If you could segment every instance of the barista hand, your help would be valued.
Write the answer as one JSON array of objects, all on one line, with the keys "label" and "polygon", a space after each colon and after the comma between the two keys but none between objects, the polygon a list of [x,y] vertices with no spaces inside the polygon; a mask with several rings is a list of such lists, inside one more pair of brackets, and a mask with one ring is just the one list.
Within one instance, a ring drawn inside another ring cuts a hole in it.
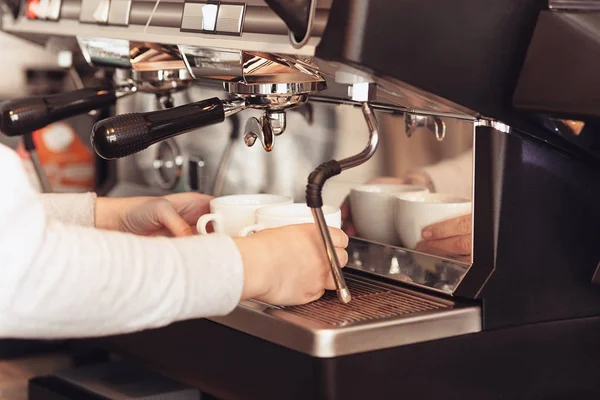
[{"label": "barista hand", "polygon": [[[335,286],[331,272],[328,258],[321,238],[317,228],[314,224],[303,224],[301,225],[292,225],[274,229],[267,229],[247,237],[234,239],[242,256],[245,275],[242,299],[253,298],[273,305],[291,305],[304,304],[319,299],[324,293],[325,289],[334,290]],[[348,256],[345,250],[348,244],[348,238],[340,229],[330,228],[332,238],[340,264],[345,266],[348,260]]]},{"label": "barista hand", "polygon": [[212,197],[197,193],[180,193],[161,197],[138,197],[118,199],[106,198],[98,198],[96,206],[96,227],[103,229],[116,230],[146,236],[188,236],[196,233],[195,224],[199,217],[209,211],[209,203]]},{"label": "barista hand", "polygon": [[417,244],[416,250],[420,252],[458,260],[464,262],[471,262],[472,246],[472,215],[469,214],[431,225],[423,229],[422,234],[423,240]]}]

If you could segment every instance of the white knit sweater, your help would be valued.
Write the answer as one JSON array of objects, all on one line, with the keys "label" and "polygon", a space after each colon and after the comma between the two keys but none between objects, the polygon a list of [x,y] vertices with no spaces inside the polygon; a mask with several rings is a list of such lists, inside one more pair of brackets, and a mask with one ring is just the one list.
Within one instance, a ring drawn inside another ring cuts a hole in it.
[{"label": "white knit sweater", "polygon": [[178,320],[226,314],[234,308],[240,299],[243,283],[243,264],[238,250],[232,238],[218,235],[172,239],[139,237],[124,233],[98,230],[93,227],[95,199],[94,194],[64,195],[39,195],[29,184],[18,157],[7,147],[0,145],[0,169],[2,173],[0,195],[0,338],[54,338],[87,337],[117,334],[163,326]]}]

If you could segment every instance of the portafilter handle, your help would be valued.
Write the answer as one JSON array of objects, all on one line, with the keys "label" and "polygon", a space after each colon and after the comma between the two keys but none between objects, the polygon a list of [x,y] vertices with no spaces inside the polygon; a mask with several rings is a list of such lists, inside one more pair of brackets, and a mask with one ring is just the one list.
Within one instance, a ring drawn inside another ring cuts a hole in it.
[{"label": "portafilter handle", "polygon": [[94,110],[112,106],[116,100],[116,91],[103,88],[88,88],[59,94],[43,96],[38,96],[9,100],[0,104],[0,131],[9,136],[21,136],[42,128],[52,123]]},{"label": "portafilter handle", "polygon": [[225,102],[216,97],[210,99],[192,103],[169,109],[159,111],[140,113],[133,113],[115,116],[97,122],[92,129],[91,141],[96,153],[101,157],[107,159],[118,159],[142,151],[151,145],[191,130],[222,122],[226,118]]}]

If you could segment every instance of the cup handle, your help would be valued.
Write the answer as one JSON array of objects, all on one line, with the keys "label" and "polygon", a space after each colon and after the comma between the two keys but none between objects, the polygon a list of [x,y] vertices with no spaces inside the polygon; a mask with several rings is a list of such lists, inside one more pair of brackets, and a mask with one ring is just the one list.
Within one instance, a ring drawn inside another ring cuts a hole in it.
[{"label": "cup handle", "polygon": [[240,231],[239,236],[240,236],[244,237],[250,235],[251,233],[255,233],[265,228],[261,225],[257,224],[254,225],[251,225],[244,228]]},{"label": "cup handle", "polygon": [[207,235],[209,234],[206,229],[209,223],[213,223],[214,230],[217,234],[221,232],[220,226],[220,218],[218,214],[214,214],[206,214],[201,216],[197,222],[196,226],[197,230],[200,235]]}]

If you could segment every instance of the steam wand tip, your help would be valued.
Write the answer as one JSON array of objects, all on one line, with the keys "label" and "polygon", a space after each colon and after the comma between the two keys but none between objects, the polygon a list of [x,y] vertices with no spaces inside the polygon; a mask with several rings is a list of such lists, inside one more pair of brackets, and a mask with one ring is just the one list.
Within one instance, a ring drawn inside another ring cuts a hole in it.
[{"label": "steam wand tip", "polygon": [[350,292],[348,288],[342,288],[336,291],[339,299],[343,304],[347,304],[350,303],[352,298]]}]

